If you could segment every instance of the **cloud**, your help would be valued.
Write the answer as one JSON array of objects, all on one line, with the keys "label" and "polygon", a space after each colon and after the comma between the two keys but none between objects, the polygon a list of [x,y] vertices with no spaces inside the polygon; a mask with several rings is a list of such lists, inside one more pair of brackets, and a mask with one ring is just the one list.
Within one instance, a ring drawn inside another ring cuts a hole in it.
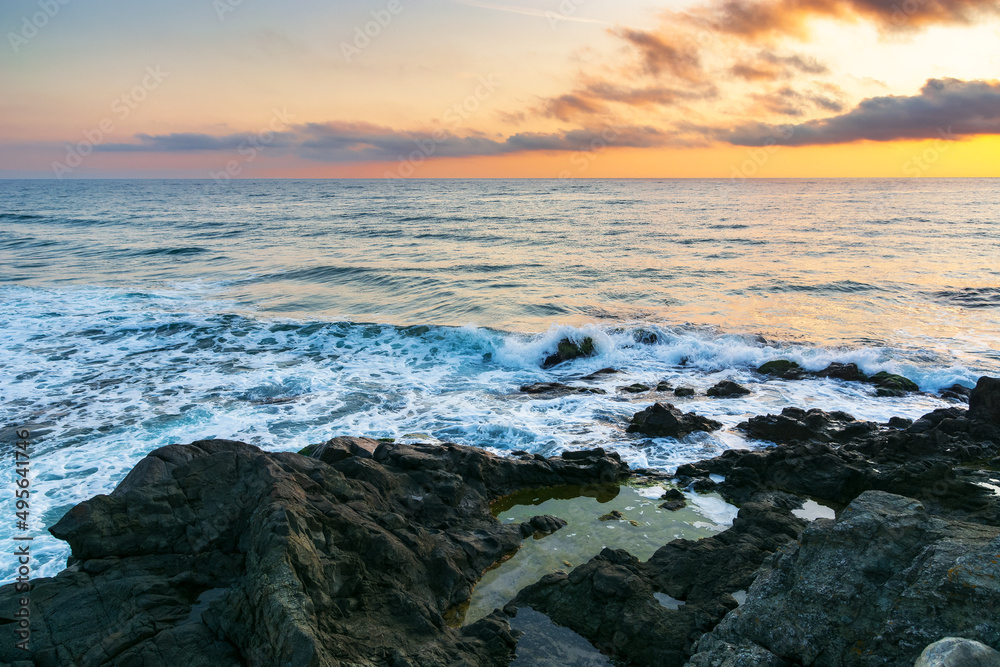
[{"label": "cloud", "polygon": [[1000,133],[1000,81],[965,81],[950,79],[929,79],[917,96],[887,96],[864,99],[857,107],[845,114],[798,124],[777,125],[758,123],[745,124],[732,129],[717,130],[713,133],[715,138],[734,145],[749,146],[777,145],[796,146],[840,144],[863,140],[884,141],[958,137]]},{"label": "cloud", "polygon": [[629,29],[619,29],[613,32],[636,47],[640,54],[646,74],[659,75],[665,72],[684,80],[692,82],[703,82],[705,74],[702,70],[698,50],[694,47],[667,42],[665,37],[652,32]]},{"label": "cloud", "polygon": [[561,132],[543,133],[518,133],[505,138],[477,134],[457,135],[445,130],[399,130],[367,123],[329,122],[298,125],[288,132],[276,133],[270,139],[244,135],[213,136],[204,134],[182,133],[155,136],[144,134],[136,135],[137,142],[128,144],[111,144],[100,146],[100,150],[114,152],[193,152],[204,151],[231,152],[247,146],[279,147],[300,157],[317,161],[339,163],[402,161],[416,151],[427,157],[458,157],[491,156],[523,152],[553,152],[587,150],[596,143],[603,147],[637,147],[644,148],[667,145],[675,139],[671,133],[649,126],[613,126],[575,129]]},{"label": "cloud", "polygon": [[688,13],[688,19],[711,30],[751,38],[758,38],[773,34],[805,36],[807,20],[818,17],[845,20],[869,20],[888,32],[910,30],[937,24],[971,24],[979,16],[1000,14],[1000,0],[720,0],[713,5]]},{"label": "cloud", "polygon": [[607,81],[595,81],[575,91],[546,100],[540,110],[541,114],[565,121],[584,115],[611,113],[610,104],[620,104],[633,107],[670,106],[684,100],[713,98],[717,93],[716,87],[708,85],[697,88],[680,89],[661,86],[633,86],[613,84]]}]

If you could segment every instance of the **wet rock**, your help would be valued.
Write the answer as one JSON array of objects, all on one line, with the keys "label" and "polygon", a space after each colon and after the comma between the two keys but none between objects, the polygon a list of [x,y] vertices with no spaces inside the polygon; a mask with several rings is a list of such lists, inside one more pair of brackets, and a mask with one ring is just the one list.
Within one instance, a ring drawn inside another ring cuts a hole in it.
[{"label": "wet rock", "polygon": [[670,489],[663,494],[660,499],[667,501],[660,505],[660,509],[664,509],[670,511],[677,511],[687,506],[686,500],[682,492],[676,489]]},{"label": "wet rock", "polygon": [[634,332],[634,339],[637,343],[647,345],[656,345],[659,341],[659,337],[655,332],[639,329]]},{"label": "wet rock", "polygon": [[903,430],[907,429],[913,424],[914,420],[906,418],[898,417],[893,417],[887,422],[889,427],[898,429]]},{"label": "wet rock", "polygon": [[827,368],[817,373],[818,377],[838,379],[848,381],[864,382],[868,380],[868,376],[858,368],[856,363],[839,363],[835,362],[830,364]]},{"label": "wet rock", "polygon": [[586,394],[603,395],[607,393],[605,390],[597,388],[573,386],[555,382],[546,382],[520,386],[520,392],[531,395],[542,395],[555,397],[576,394]]},{"label": "wet rock", "polygon": [[876,424],[858,421],[851,415],[841,412],[828,413],[818,409],[804,410],[797,408],[785,408],[780,415],[770,415],[754,417],[736,426],[752,438],[781,443],[811,441],[827,442],[842,441],[876,432],[879,428]]},{"label": "wet rock", "polygon": [[962,638],[948,637],[928,646],[921,654],[913,667],[1000,667],[1000,653],[989,646],[973,640]]},{"label": "wet rock", "polygon": [[[721,534],[698,541],[676,540],[665,546],[644,563],[624,551],[607,549],[587,563],[576,567],[571,574],[560,573],[549,575],[521,591],[509,607],[529,607],[548,615],[557,623],[582,635],[607,654],[634,665],[683,665],[700,634],[710,629],[738,604],[731,593],[748,588],[760,564],[778,548],[794,539],[805,524],[786,511],[762,504],[750,504],[742,509],[733,527]],[[663,593],[685,603],[677,608],[664,607],[654,596]]]},{"label": "wet rock", "polygon": [[634,415],[627,430],[630,433],[639,433],[655,437],[670,437],[679,438],[697,431],[712,432],[722,427],[722,423],[691,413],[683,413],[671,404],[656,403],[648,408]]},{"label": "wet rock", "polygon": [[955,384],[950,387],[943,389],[939,392],[942,397],[958,401],[965,403],[969,403],[970,396],[972,391],[971,389],[958,384]]},{"label": "wet rock", "polygon": [[903,376],[882,371],[868,378],[867,382],[874,384],[878,388],[877,395],[882,396],[901,396],[911,392],[915,392],[919,391],[919,386],[911,380]]},{"label": "wet rock", "polygon": [[764,364],[757,369],[757,373],[785,379],[800,379],[807,374],[798,363],[788,360],[774,360]]},{"label": "wet rock", "polygon": [[804,530],[798,543],[791,543],[777,559],[766,562],[749,591],[748,600],[699,641],[693,665],[718,664],[737,647],[761,649],[794,664],[835,664],[847,667],[878,664],[910,667],[927,645],[943,636],[959,635],[991,645],[1000,645],[1000,627],[985,610],[1000,608],[1000,562],[995,558],[1000,541],[1000,528],[944,519],[930,515],[918,501],[896,495],[870,490],[856,499],[834,520],[815,521]]},{"label": "wet rock", "polygon": [[375,451],[382,442],[367,438],[343,437],[338,437],[320,445],[308,447],[300,453],[320,460],[331,465],[353,456],[371,459]]},{"label": "wet rock", "polygon": [[673,390],[673,388],[671,384],[665,381],[660,381],[656,387],[656,392],[667,392]]},{"label": "wet rock", "polygon": [[592,381],[602,379],[606,376],[621,373],[621,371],[614,368],[608,367],[581,377],[581,380],[588,381]]},{"label": "wet rock", "polygon": [[971,392],[969,399],[969,419],[980,420],[1000,426],[1000,378],[981,377],[976,386]]},{"label": "wet rock", "polygon": [[725,398],[741,396],[751,394],[750,390],[732,381],[722,381],[708,390],[707,395],[711,397]]},{"label": "wet rock", "polygon": [[620,521],[625,520],[625,516],[618,510],[614,510],[598,518],[601,521]]},{"label": "wet rock", "polygon": [[[482,572],[517,548],[525,537],[557,530],[564,522],[553,517],[537,517],[523,524],[501,524],[491,515],[490,501],[527,487],[614,481],[628,472],[618,456],[598,450],[555,459],[504,459],[476,449],[451,445],[393,445],[340,437],[312,452],[334,463],[291,453],[266,453],[250,445],[224,440],[160,448],[142,460],[111,494],[98,496],[73,508],[50,531],[72,547],[72,566],[55,578],[35,579],[31,597],[32,636],[29,653],[15,650],[14,623],[0,623],[0,662],[31,661],[36,665],[185,665],[213,667],[244,665],[507,665],[518,637],[499,613],[459,630],[444,622],[450,610],[465,602]],[[14,619],[19,595],[11,584],[0,589],[0,619]]]},{"label": "wet rock", "polygon": [[566,337],[558,342],[556,353],[547,357],[544,361],[542,367],[545,368],[550,368],[564,362],[583,357],[593,356],[596,352],[592,337],[586,337],[581,342],[576,342]]},{"label": "wet rock", "polygon": [[674,395],[677,397],[690,397],[695,395],[695,389],[688,387],[677,387],[674,391]]},{"label": "wet rock", "polygon": [[627,386],[619,387],[619,391],[626,393],[642,393],[650,391],[652,388],[644,384],[637,383]]}]

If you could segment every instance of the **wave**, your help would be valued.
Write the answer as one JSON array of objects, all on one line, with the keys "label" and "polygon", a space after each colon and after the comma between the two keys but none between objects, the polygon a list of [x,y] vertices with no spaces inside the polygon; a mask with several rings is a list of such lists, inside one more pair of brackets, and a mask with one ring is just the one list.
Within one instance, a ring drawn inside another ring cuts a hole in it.
[{"label": "wave", "polygon": [[970,287],[961,289],[936,291],[932,294],[936,299],[965,308],[977,309],[982,308],[1000,308],[1000,287],[982,287],[974,288]]}]

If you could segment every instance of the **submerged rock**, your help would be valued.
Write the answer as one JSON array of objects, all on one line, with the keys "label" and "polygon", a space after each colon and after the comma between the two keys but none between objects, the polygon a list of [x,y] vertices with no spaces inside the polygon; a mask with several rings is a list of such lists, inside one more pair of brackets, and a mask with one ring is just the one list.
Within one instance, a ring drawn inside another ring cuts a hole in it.
[{"label": "submerged rock", "polygon": [[707,395],[711,397],[724,398],[747,395],[753,392],[732,381],[722,381],[708,390]]},{"label": "submerged rock", "polygon": [[[698,640],[698,653],[690,663],[695,666],[718,664],[736,647],[768,653],[794,664],[835,664],[847,667],[878,664],[910,667],[929,643],[956,633],[989,644],[1000,645],[1000,622],[991,610],[1000,609],[1000,562],[997,558],[1000,528],[935,518],[916,500],[871,490],[858,497],[834,520],[815,521],[804,530],[798,543],[790,544],[780,557],[766,564],[752,585],[746,603],[729,614],[715,629]],[[736,661],[734,667],[762,663]]]},{"label": "submerged rock", "polygon": [[[111,494],[98,496],[73,508],[50,531],[73,547],[70,567],[55,578],[34,580],[30,598],[32,633],[29,653],[14,649],[14,623],[0,624],[0,662],[31,661],[37,666],[134,664],[220,667],[228,665],[507,665],[518,636],[497,613],[463,629],[449,627],[444,618],[466,600],[482,572],[518,547],[524,538],[558,529],[564,522],[553,517],[537,517],[523,524],[499,524],[490,512],[490,501],[522,488],[615,481],[628,471],[614,453],[576,452],[557,459],[504,459],[469,447],[380,444],[371,452],[372,440],[340,438],[317,448],[313,453],[335,463],[291,453],[268,454],[250,445],[224,440],[160,448],[142,460]],[[11,584],[0,589],[0,619],[14,619],[19,595]]]},{"label": "submerged rock", "polygon": [[686,507],[687,505],[684,495],[678,489],[670,489],[663,494],[660,499],[667,501],[659,506],[660,509],[664,509],[670,511],[677,511]]},{"label": "submerged rock", "polygon": [[671,404],[656,403],[648,408],[634,415],[627,430],[630,433],[639,433],[655,437],[670,437],[679,438],[697,431],[711,432],[722,428],[722,423],[698,415],[694,413],[683,413]]},{"label": "submerged rock", "polygon": [[652,387],[640,383],[636,383],[628,386],[619,387],[619,391],[626,393],[642,393],[650,391]]},{"label": "submerged rock", "polygon": [[679,387],[673,390],[676,397],[690,397],[695,395],[695,389],[688,387]]},{"label": "submerged rock", "polygon": [[531,395],[537,395],[558,396],[574,394],[589,394],[602,395],[608,393],[604,390],[599,388],[572,386],[555,382],[548,382],[521,386],[519,390],[523,393]]},{"label": "submerged rock", "polygon": [[817,373],[818,377],[838,379],[846,381],[865,382],[868,380],[868,376],[858,368],[856,363],[841,363],[835,362],[830,364],[827,368]]},{"label": "submerged rock", "polygon": [[578,343],[568,338],[561,339],[557,346],[557,352],[547,357],[544,361],[542,367],[545,368],[550,368],[561,363],[582,357],[593,356],[596,351],[592,337],[587,337]]},{"label": "submerged rock", "polygon": [[955,384],[950,387],[940,390],[940,394],[943,398],[947,398],[959,401],[965,403],[969,403],[971,392],[972,390],[964,386],[957,384]]}]

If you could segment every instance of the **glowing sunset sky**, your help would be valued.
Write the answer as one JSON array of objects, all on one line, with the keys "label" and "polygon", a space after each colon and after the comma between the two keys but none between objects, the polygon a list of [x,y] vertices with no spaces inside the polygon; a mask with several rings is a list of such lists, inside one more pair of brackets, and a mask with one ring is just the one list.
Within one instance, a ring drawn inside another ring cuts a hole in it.
[{"label": "glowing sunset sky", "polygon": [[4,0],[0,13],[4,37],[0,52],[0,177],[426,177],[1000,176],[1000,0],[708,0],[692,2],[640,2],[633,0],[377,0],[351,3],[332,0],[175,0],[161,2],[114,0]]}]

